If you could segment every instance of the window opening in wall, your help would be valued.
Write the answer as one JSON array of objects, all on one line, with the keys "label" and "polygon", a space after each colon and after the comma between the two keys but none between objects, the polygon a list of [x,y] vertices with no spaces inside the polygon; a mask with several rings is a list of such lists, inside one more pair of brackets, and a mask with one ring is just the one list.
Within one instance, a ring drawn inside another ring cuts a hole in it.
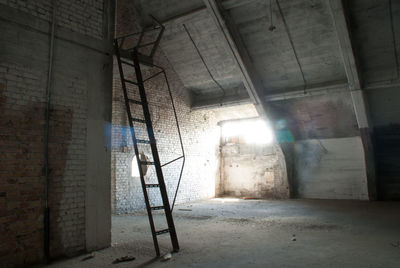
[{"label": "window opening in wall", "polygon": [[270,144],[273,140],[273,134],[271,129],[265,121],[261,119],[251,119],[247,120],[239,120],[222,123],[222,136],[224,143],[229,143],[231,142],[236,143],[259,144]]},{"label": "window opening in wall", "polygon": [[139,168],[137,163],[137,159],[136,156],[133,156],[131,164],[131,176],[134,177],[140,177]]}]

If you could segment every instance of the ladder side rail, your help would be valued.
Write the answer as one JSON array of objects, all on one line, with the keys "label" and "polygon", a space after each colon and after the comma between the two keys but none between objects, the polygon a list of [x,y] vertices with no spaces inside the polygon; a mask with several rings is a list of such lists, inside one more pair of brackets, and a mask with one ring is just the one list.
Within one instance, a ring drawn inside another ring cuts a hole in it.
[{"label": "ladder side rail", "polygon": [[153,129],[152,125],[151,118],[146,95],[143,82],[143,79],[140,67],[140,63],[138,57],[138,51],[134,48],[133,58],[139,91],[143,109],[143,114],[146,121],[146,125],[150,142],[150,145],[153,157],[153,160],[155,164],[155,168],[159,184],[167,222],[174,251],[179,251],[179,245],[173,220],[167,192],[160,161]]},{"label": "ladder side rail", "polygon": [[127,91],[125,83],[122,65],[119,53],[118,41],[115,39],[115,51],[117,59],[120,75],[125,103],[129,121],[131,135],[133,140],[133,145],[139,170],[140,178],[146,206],[147,211],[150,225],[154,244],[157,256],[160,256],[160,252],[156,232],[154,222],[152,215],[151,208],[146,187],[142,167],[140,161],[140,157],[137,142],[136,136],[134,131],[131,112]]}]

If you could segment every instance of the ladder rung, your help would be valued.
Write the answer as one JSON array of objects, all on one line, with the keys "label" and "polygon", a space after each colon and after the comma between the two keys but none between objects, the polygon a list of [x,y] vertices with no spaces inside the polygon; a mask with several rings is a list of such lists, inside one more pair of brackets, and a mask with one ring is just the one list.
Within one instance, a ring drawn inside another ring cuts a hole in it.
[{"label": "ladder rung", "polygon": [[143,165],[154,165],[154,162],[144,161],[140,161],[140,164]]},{"label": "ladder rung", "polygon": [[145,144],[150,144],[150,142],[151,141],[147,140],[136,139],[137,144],[138,143]]},{"label": "ladder rung", "polygon": [[160,210],[164,209],[164,206],[154,206],[156,207],[151,207],[151,210]]},{"label": "ladder rung", "polygon": [[131,63],[121,60],[121,63],[134,67],[135,67],[135,65]]},{"label": "ladder rung", "polygon": [[169,229],[165,229],[157,231],[156,230],[156,235],[164,234],[169,232]]},{"label": "ladder rung", "polygon": [[138,85],[138,83],[131,80],[125,79],[123,79],[125,82],[136,85],[137,87]]},{"label": "ladder rung", "polygon": [[135,104],[142,105],[142,102],[140,101],[135,100],[131,99],[128,99],[128,101]]},{"label": "ladder rung", "polygon": [[145,184],[146,188],[154,188],[159,187],[159,184],[146,184],[146,186]]},{"label": "ladder rung", "polygon": [[143,119],[136,118],[132,118],[132,121],[141,123],[145,123],[147,122]]}]

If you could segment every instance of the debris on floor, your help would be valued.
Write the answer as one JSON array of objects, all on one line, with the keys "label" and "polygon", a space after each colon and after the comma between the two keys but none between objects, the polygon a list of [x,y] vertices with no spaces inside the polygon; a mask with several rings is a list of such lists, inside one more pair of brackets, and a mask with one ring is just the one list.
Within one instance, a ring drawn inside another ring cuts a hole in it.
[{"label": "debris on floor", "polygon": [[83,261],[84,261],[94,258],[96,254],[96,252],[92,252],[90,255],[86,256],[85,257],[80,260]]},{"label": "debris on floor", "polygon": [[165,254],[162,258],[163,258],[163,261],[167,261],[171,259],[172,258],[172,254],[170,253]]},{"label": "debris on floor", "polygon": [[118,263],[132,261],[136,259],[135,257],[131,256],[125,256],[118,258],[113,261],[113,264],[117,264]]},{"label": "debris on floor", "polygon": [[192,209],[177,209],[180,211],[192,211]]},{"label": "debris on floor", "polygon": [[296,241],[297,239],[296,240],[296,235],[294,233],[292,236],[292,241]]}]

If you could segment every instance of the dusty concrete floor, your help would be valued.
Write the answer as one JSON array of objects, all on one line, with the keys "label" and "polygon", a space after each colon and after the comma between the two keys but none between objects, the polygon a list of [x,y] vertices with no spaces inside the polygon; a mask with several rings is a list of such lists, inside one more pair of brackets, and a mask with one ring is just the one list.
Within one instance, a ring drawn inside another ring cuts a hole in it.
[{"label": "dusty concrete floor", "polygon": [[[377,202],[373,203],[356,201],[296,200],[279,201],[261,200],[214,199],[186,205],[180,205],[175,208],[174,215],[181,248],[180,252],[173,255],[171,260],[164,262],[154,258],[154,251],[146,213],[139,213],[134,215],[113,217],[113,244],[111,248],[96,252],[95,257],[82,262],[83,255],[69,260],[53,263],[54,267],[227,267],[400,267],[400,203]],[[137,259],[128,263],[112,264],[113,259],[126,255],[134,255]],[[170,249],[169,236],[165,235],[160,241],[163,253]],[[161,220],[161,215],[155,215],[156,221]],[[295,234],[296,241],[292,240]]]}]

